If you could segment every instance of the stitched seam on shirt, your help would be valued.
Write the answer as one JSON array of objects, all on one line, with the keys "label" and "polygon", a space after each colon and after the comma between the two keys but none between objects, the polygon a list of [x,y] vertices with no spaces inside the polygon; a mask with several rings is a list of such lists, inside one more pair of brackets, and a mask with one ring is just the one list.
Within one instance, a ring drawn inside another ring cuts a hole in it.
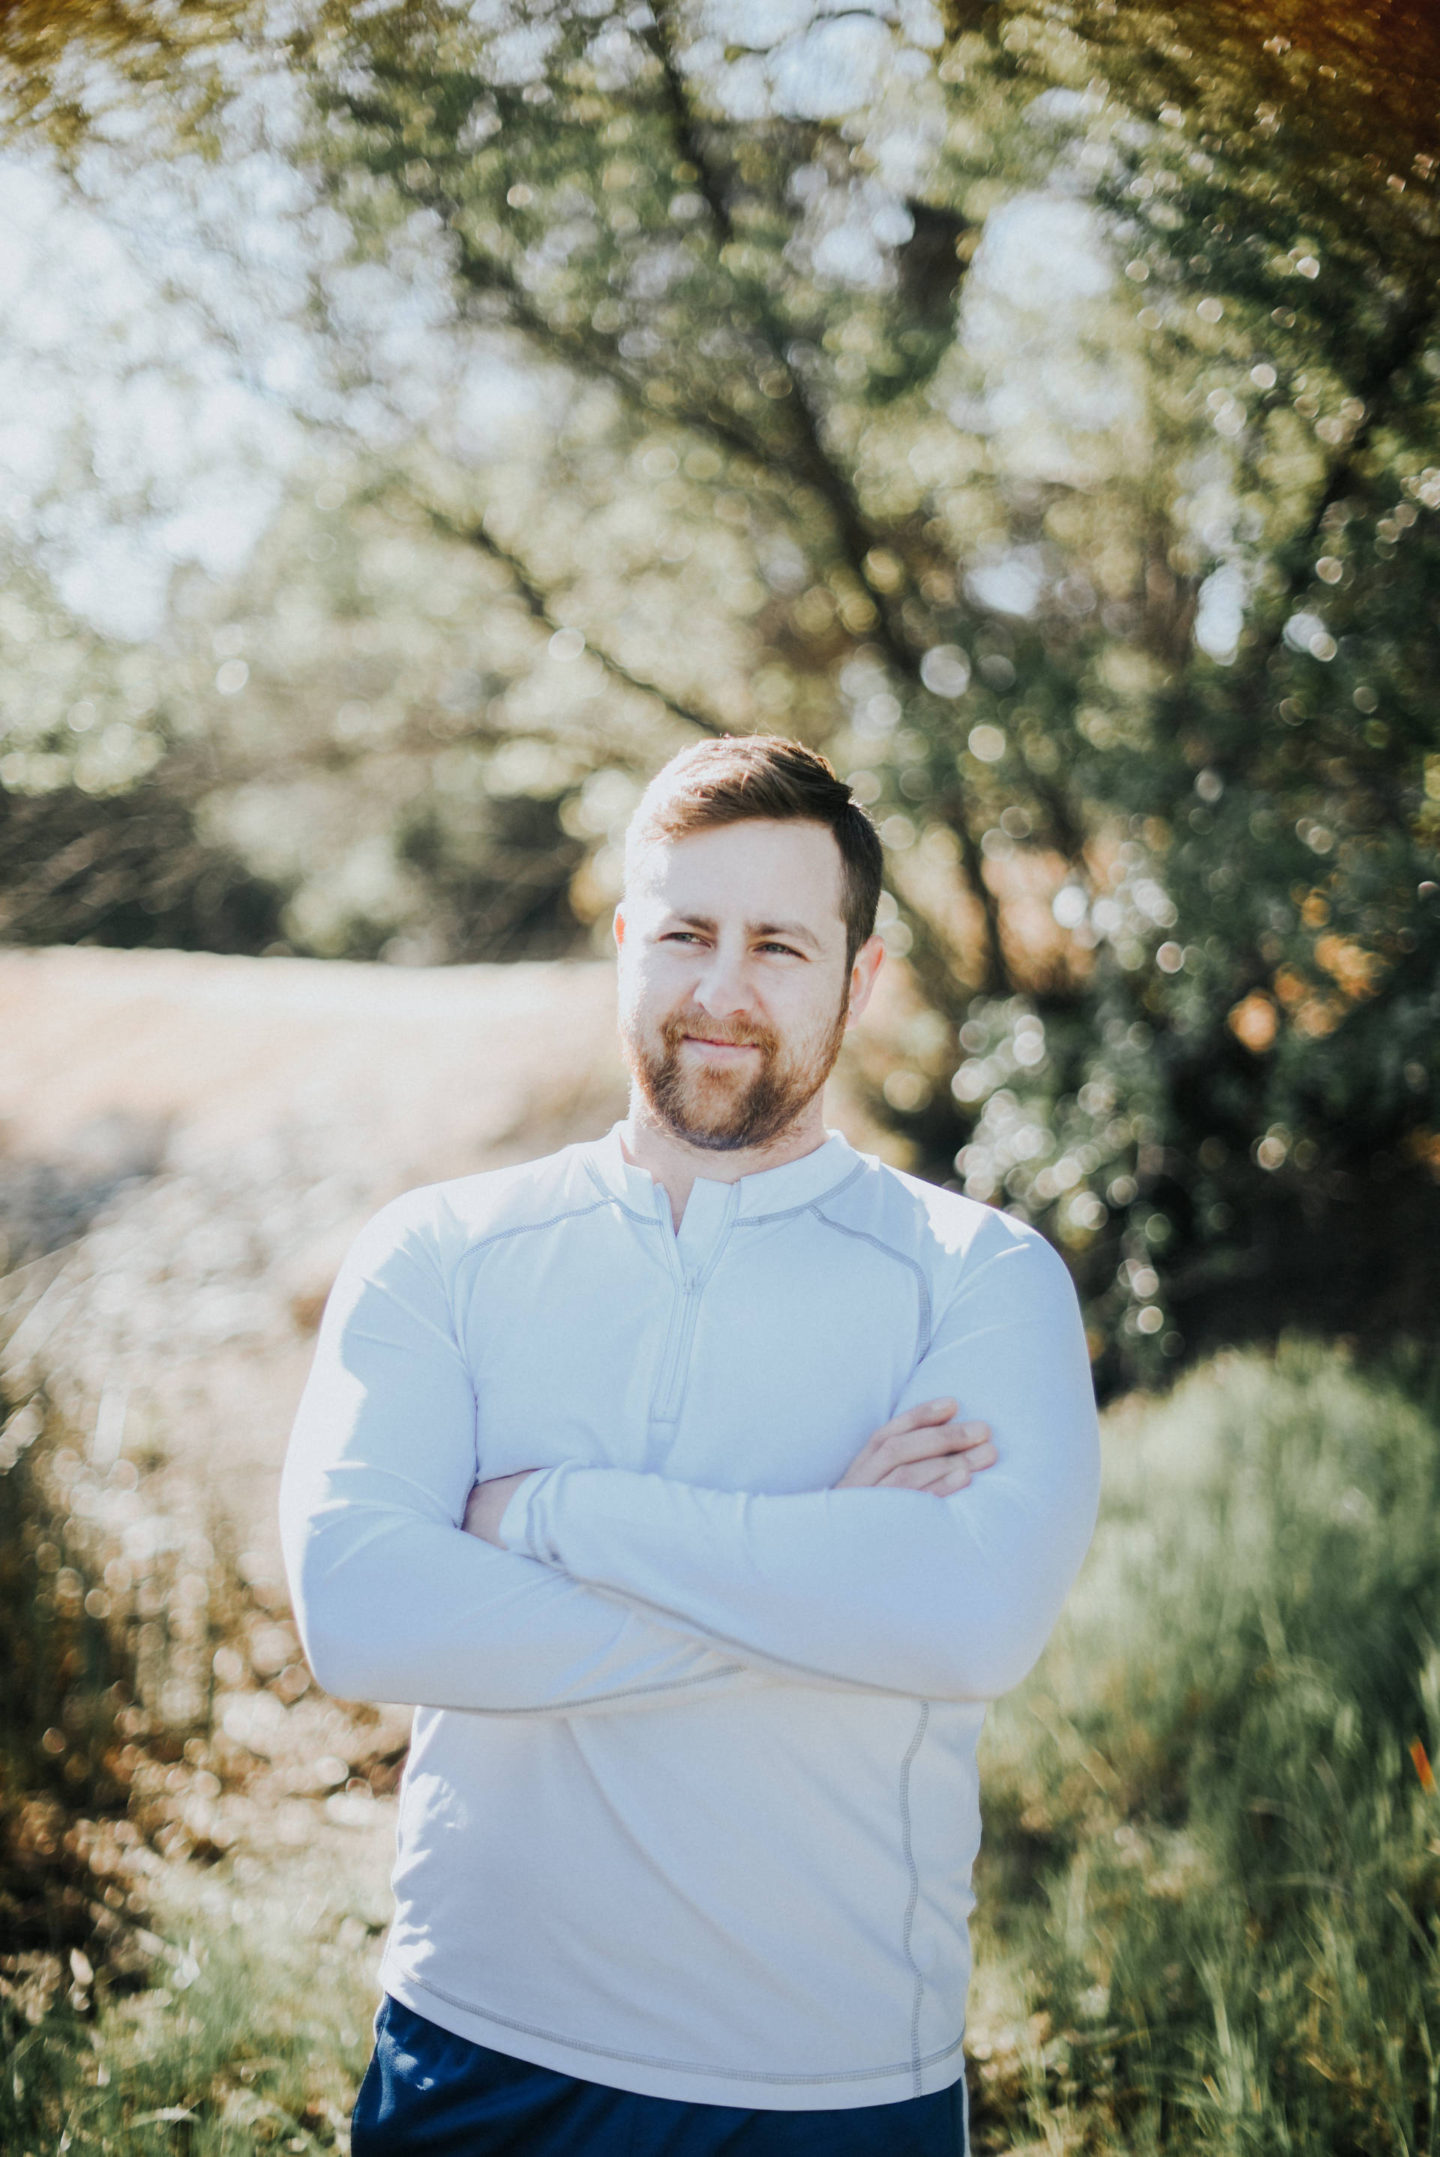
[{"label": "stitched seam on shirt", "polygon": [[615,1206],[630,1219],[647,1226],[658,1226],[658,1216],[635,1210],[607,1184],[596,1166],[587,1159],[583,1165],[586,1173],[597,1189],[601,1191],[607,1201]]},{"label": "stitched seam on shirt", "polygon": [[917,1260],[870,1232],[832,1219],[822,1209],[824,1200],[812,1202],[811,1208],[820,1220],[838,1233],[866,1242],[911,1271],[915,1277],[919,1302],[917,1329],[916,1362],[921,1359],[929,1348],[932,1329],[932,1308],[929,1284],[924,1269]]},{"label": "stitched seam on shirt", "polygon": [[740,1226],[758,1225],[784,1219],[811,1210],[821,1202],[827,1202],[837,1196],[867,1170],[867,1163],[862,1159],[839,1183],[828,1187],[819,1195],[785,1208],[746,1216],[735,1225]]},{"label": "stitched seam on shirt", "polygon": [[538,1221],[519,1223],[493,1232],[476,1240],[467,1250],[466,1256],[482,1251],[490,1245],[523,1234],[539,1231],[611,1206],[620,1206],[621,1202],[608,1192],[603,1197],[584,1205],[576,1205]]},{"label": "stitched seam on shirt", "polygon": [[963,2036],[917,2062],[914,2058],[877,2068],[845,2070],[813,2074],[728,2068],[599,2046],[481,2008],[400,1967],[400,1974],[418,1991],[427,1992],[478,2019],[540,2039],[566,2050],[668,2071],[749,2083],[809,2085],[858,2082],[914,2072],[937,2064],[952,2056],[963,2045]]},{"label": "stitched seam on shirt", "polygon": [[916,1729],[902,1764],[900,1779],[900,1806],[903,1850],[909,1877],[909,1891],[903,1927],[903,1950],[915,1979],[911,2018],[911,2062],[915,2095],[921,2095],[922,2063],[919,2048],[920,2015],[924,1991],[924,1978],[913,1951],[913,1931],[920,1890],[919,1874],[914,1855],[910,1795],[911,1772],[925,1735],[930,1713],[930,1704],[922,1704]]},{"label": "stitched seam on shirt", "polygon": [[[572,1206],[556,1214],[537,1221],[520,1223],[491,1232],[468,1245],[459,1262],[462,1266],[480,1258],[489,1247],[521,1235],[541,1231],[613,1206],[624,1212],[629,1212],[614,1195],[607,1192],[603,1197],[587,1204]],[[452,1323],[456,1330],[457,1343],[460,1336],[460,1324],[458,1312],[452,1299]],[[631,1219],[642,1220],[643,1216],[629,1215]],[[456,1281],[458,1286],[459,1269],[457,1265]]]}]

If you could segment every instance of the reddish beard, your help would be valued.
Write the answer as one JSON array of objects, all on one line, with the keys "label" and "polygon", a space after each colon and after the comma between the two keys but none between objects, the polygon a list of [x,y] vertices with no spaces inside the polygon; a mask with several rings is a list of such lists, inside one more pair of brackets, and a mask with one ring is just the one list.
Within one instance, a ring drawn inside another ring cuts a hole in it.
[{"label": "reddish beard", "polygon": [[[787,1055],[779,1036],[770,1027],[722,1025],[696,1006],[673,1014],[661,1026],[658,1048],[641,1040],[635,1030],[625,1029],[630,1066],[641,1093],[658,1122],[675,1137],[707,1150],[726,1151],[765,1146],[795,1121],[824,1084],[836,1060],[845,1034],[848,993],[830,1029],[817,1041],[805,1044]],[[689,1037],[756,1049],[759,1061],[753,1066],[705,1069],[685,1062],[681,1044]]]}]

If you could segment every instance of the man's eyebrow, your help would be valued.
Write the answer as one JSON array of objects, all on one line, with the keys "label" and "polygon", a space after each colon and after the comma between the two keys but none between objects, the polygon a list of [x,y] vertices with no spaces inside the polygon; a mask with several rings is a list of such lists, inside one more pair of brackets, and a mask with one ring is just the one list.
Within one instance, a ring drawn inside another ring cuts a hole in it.
[{"label": "man's eyebrow", "polygon": [[819,941],[809,929],[799,923],[770,923],[757,922],[747,924],[747,933],[757,938],[782,937],[792,941],[802,942],[816,950],[821,948]]},{"label": "man's eyebrow", "polygon": [[[777,922],[747,922],[746,927],[747,936],[758,939],[780,937],[805,944],[816,951],[822,949],[820,941],[804,924]],[[716,934],[718,925],[714,918],[674,910],[669,918],[712,935]]]}]

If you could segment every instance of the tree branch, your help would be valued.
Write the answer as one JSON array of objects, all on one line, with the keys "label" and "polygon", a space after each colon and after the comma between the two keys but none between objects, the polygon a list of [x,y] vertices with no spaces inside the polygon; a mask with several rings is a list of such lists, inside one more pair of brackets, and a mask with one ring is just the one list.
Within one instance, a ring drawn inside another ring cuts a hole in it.
[{"label": "tree branch", "polygon": [[681,403],[661,410],[646,403],[647,381],[627,367],[612,344],[592,331],[563,328],[542,314],[507,264],[474,249],[460,222],[458,201],[436,188],[410,189],[411,197],[440,216],[458,247],[456,268],[463,282],[475,293],[497,295],[504,299],[510,324],[563,363],[579,367],[610,382],[650,418],[661,417],[709,439],[767,473],[778,473],[800,485],[813,485],[812,475],[779,447],[754,434],[735,413],[709,404]]},{"label": "tree branch", "polygon": [[1262,690],[1271,663],[1279,651],[1292,607],[1314,582],[1313,551],[1323,531],[1325,517],[1359,476],[1359,467],[1386,409],[1385,393],[1423,347],[1435,314],[1434,295],[1428,290],[1411,296],[1398,314],[1387,337],[1355,385],[1355,393],[1365,405],[1365,415],[1348,442],[1333,461],[1304,526],[1285,543],[1281,557],[1288,556],[1292,567],[1272,606],[1268,626],[1246,650],[1243,677],[1235,686],[1242,696]]},{"label": "tree branch", "polygon": [[1365,406],[1364,417],[1334,461],[1305,526],[1286,545],[1294,564],[1268,634],[1252,662],[1257,670],[1265,668],[1279,646],[1289,609],[1314,578],[1311,551],[1320,538],[1327,512],[1341,499],[1358,474],[1358,466],[1372,440],[1384,410],[1384,394],[1423,348],[1436,311],[1433,290],[1427,289],[1422,294],[1413,294],[1392,325],[1391,331],[1355,385],[1355,393]]},{"label": "tree branch", "polygon": [[[875,607],[878,643],[891,666],[925,694],[920,668],[925,646],[909,633],[891,593],[881,586],[869,561],[879,537],[868,524],[851,481],[825,445],[821,413],[792,354],[790,336],[765,295],[758,294],[757,313],[764,344],[790,385],[788,404],[798,441],[800,473],[828,508],[840,553]],[[651,25],[644,34],[659,64],[676,150],[694,168],[720,247],[734,238],[733,220],[721,180],[702,142],[695,112],[678,61],[667,0],[654,0]],[[986,987],[994,992],[1014,986],[1001,934],[998,903],[983,875],[983,855],[970,822],[964,792],[956,787],[942,808],[959,842],[967,879],[981,908],[987,931]]]},{"label": "tree branch", "polygon": [[[788,382],[799,452],[798,473],[822,498],[830,512],[843,557],[874,605],[880,643],[894,666],[914,676],[921,653],[902,625],[889,593],[880,587],[866,559],[877,543],[877,535],[867,524],[852,485],[825,447],[820,414],[812,399],[807,381],[792,357],[790,329],[777,315],[766,294],[756,292],[756,311],[765,348]],[[644,35],[660,67],[676,151],[694,168],[721,249],[734,239],[733,221],[723,186],[700,135],[698,122],[678,61],[667,0],[655,0],[651,24]]]},{"label": "tree branch", "polygon": [[[487,554],[505,569],[531,617],[552,634],[571,626],[561,621],[553,610],[553,596],[544,589],[521,557],[499,540],[484,522],[461,525],[432,504],[416,501],[415,505],[439,532]],[[638,674],[613,653],[587,636],[584,646],[610,676],[632,690],[659,701],[675,718],[708,736],[721,736],[727,731],[722,721],[689,705],[649,677]]]},{"label": "tree branch", "polygon": [[1011,993],[1016,986],[1003,940],[999,902],[985,877],[983,851],[970,822],[964,797],[958,788],[937,804],[959,843],[966,878],[981,910],[986,929],[987,947],[982,966],[982,991],[989,994]]}]

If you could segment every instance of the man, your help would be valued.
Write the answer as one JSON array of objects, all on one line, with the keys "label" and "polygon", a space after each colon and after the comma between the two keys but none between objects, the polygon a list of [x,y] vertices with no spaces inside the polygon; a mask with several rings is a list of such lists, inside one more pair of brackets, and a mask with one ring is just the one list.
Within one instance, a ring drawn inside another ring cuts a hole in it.
[{"label": "man", "polygon": [[759,738],[708,742],[667,765],[638,807],[616,923],[622,1036],[634,1086],[625,1124],[549,1159],[410,1193],[359,1237],[331,1299],[288,1460],[281,1506],[297,1616],[317,1678],[339,1695],[416,1702],[375,2051],[355,2115],[354,2157],[825,2152],[828,2157],[952,2157],[964,2147],[963,2033],[972,1862],[979,1836],[975,1752],[986,1701],[1017,1682],[1037,1656],[1089,1541],[1098,1489],[1095,1413],[1074,1290],[1050,1246],[1006,1215],[890,1170],[823,1129],[820,1089],[876,978],[880,847],[873,826],[825,762],[793,742]]}]

